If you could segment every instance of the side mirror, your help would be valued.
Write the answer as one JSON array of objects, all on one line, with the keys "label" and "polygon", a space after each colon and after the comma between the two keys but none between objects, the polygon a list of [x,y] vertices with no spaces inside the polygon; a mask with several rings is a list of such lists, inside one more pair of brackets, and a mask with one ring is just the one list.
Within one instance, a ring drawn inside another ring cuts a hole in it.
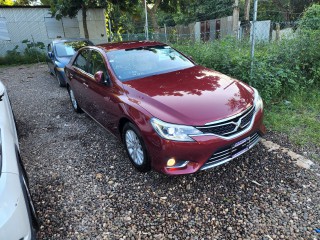
[{"label": "side mirror", "polygon": [[52,52],[48,52],[48,56],[49,58],[53,58],[53,53]]},{"label": "side mirror", "polygon": [[95,73],[94,76],[95,81],[102,84],[107,85],[109,85],[109,78],[107,77],[105,77],[105,75],[103,71],[99,71]]}]

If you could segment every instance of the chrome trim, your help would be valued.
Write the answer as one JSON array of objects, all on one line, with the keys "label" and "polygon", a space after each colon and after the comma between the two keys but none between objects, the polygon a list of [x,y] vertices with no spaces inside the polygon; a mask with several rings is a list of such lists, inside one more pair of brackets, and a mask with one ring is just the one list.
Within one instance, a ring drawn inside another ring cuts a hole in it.
[{"label": "chrome trim", "polygon": [[[249,126],[245,129],[233,135],[229,136],[217,135],[218,134],[208,133],[199,134],[191,135],[187,135],[191,137],[208,136],[213,136],[221,138],[225,140],[230,140],[238,137],[250,131],[251,130],[254,123],[254,120],[258,112],[259,111],[254,111],[252,118],[252,119]],[[255,109],[255,105],[254,108],[252,109]]]},{"label": "chrome trim", "polygon": [[[217,162],[207,163],[203,165],[200,169],[201,170],[205,170],[221,165],[230,161],[242,155],[248,151],[253,147],[260,141],[261,138],[258,134],[258,137],[254,136],[252,137],[254,138],[258,138],[253,140],[256,140],[251,143],[251,137],[249,141],[251,144],[247,147],[240,151],[241,153],[238,155],[236,154],[231,157],[221,161]],[[229,148],[228,150],[230,150]],[[242,151],[244,152],[241,152]]]},{"label": "chrome trim", "polygon": [[[229,122],[215,125],[211,126],[213,125],[208,126],[204,125],[206,126],[198,126],[200,127],[197,126],[196,128],[201,128],[201,129],[205,128],[206,130],[206,128],[217,127],[224,126],[228,124],[233,124],[237,126],[237,123],[232,121],[233,122]],[[235,116],[234,118],[236,118]],[[225,121],[227,121],[226,119]]]},{"label": "chrome trim", "polygon": [[182,164],[180,165],[176,165],[169,167],[171,166],[166,166],[167,169],[178,168],[182,168],[186,167],[189,162],[190,161],[186,161]]},{"label": "chrome trim", "polygon": [[222,152],[222,154],[220,154],[220,151],[218,156],[213,156],[215,157],[210,158],[210,160],[218,158],[222,158],[224,156],[228,154],[231,154],[229,153],[230,149],[229,148],[227,153],[226,151],[228,150]]},{"label": "chrome trim", "polygon": [[226,121],[230,120],[234,118],[238,117],[243,114],[247,111],[249,112],[251,111],[249,111],[251,107],[255,107],[255,104],[252,105],[245,110],[235,115],[230,116],[230,117],[215,121],[204,124],[207,125],[212,125]]},{"label": "chrome trim", "polygon": [[[233,125],[238,126],[242,119],[249,115],[253,110],[254,112],[254,106],[251,106],[253,107],[249,107],[252,109],[247,109],[241,113],[236,116],[231,118],[232,119],[236,118],[242,115],[243,114],[244,114],[237,122],[233,122],[233,121],[228,122],[228,120],[227,119],[223,120],[227,122],[225,123],[224,123],[212,126],[213,125],[207,126],[202,126],[196,127],[197,129],[199,128],[203,129],[201,128],[207,128],[223,126],[230,124],[235,124]],[[206,123],[205,125],[207,125]],[[246,125],[248,125],[247,123]],[[227,132],[226,134],[228,134]]]}]

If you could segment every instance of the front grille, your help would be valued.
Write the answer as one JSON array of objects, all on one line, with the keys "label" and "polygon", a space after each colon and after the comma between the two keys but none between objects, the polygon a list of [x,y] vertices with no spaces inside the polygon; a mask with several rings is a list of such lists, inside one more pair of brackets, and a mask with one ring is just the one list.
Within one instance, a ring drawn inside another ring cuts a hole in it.
[{"label": "front grille", "polygon": [[215,152],[201,169],[202,170],[203,170],[217,166],[232,160],[233,159],[241,155],[246,152],[259,142],[261,136],[257,133],[255,133],[248,137],[247,137],[236,143],[218,150],[218,151]]},{"label": "front grille", "polygon": [[221,136],[230,136],[238,133],[246,129],[250,124],[253,119],[255,108],[252,106],[239,115],[235,117],[215,124],[211,124],[204,126],[197,126],[196,128],[206,134],[213,134]]},{"label": "front grille", "polygon": [[249,111],[248,114],[241,118],[241,122],[240,127],[244,128],[250,124],[254,114],[254,108],[252,108],[252,111]]}]

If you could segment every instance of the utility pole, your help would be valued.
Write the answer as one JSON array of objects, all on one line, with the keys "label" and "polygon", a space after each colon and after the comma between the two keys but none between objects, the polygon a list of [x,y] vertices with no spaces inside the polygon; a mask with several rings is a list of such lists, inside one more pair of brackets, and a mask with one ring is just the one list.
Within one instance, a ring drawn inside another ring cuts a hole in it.
[{"label": "utility pole", "polygon": [[235,0],[235,2],[233,6],[233,32],[236,37],[237,38],[238,38],[239,22],[239,0]]},{"label": "utility pole", "polygon": [[149,38],[148,25],[148,19],[147,8],[147,4],[146,0],[144,0],[145,6],[145,33],[146,39],[148,42]]},{"label": "utility pole", "polygon": [[165,42],[167,43],[168,42],[167,37],[167,28],[166,24],[164,24],[165,38]]},{"label": "utility pole", "polygon": [[251,51],[251,71],[250,76],[251,74],[251,80],[253,76],[254,59],[255,43],[255,32],[257,17],[258,1],[259,0],[254,0],[254,10],[253,19],[252,34]]}]

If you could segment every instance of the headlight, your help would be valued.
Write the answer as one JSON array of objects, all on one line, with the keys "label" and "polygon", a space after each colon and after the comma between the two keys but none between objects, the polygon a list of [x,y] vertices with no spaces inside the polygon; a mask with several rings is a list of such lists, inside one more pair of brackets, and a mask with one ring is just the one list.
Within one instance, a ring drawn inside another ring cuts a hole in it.
[{"label": "headlight", "polygon": [[263,101],[258,91],[254,88],[253,87],[254,91],[254,101],[255,111],[257,112],[261,109],[263,109]]},{"label": "headlight", "polygon": [[169,140],[180,141],[189,141],[187,142],[195,141],[188,135],[193,135],[202,134],[202,132],[191,126],[180,125],[167,123],[160,120],[156,118],[152,118],[150,121],[154,129],[161,137]]}]

